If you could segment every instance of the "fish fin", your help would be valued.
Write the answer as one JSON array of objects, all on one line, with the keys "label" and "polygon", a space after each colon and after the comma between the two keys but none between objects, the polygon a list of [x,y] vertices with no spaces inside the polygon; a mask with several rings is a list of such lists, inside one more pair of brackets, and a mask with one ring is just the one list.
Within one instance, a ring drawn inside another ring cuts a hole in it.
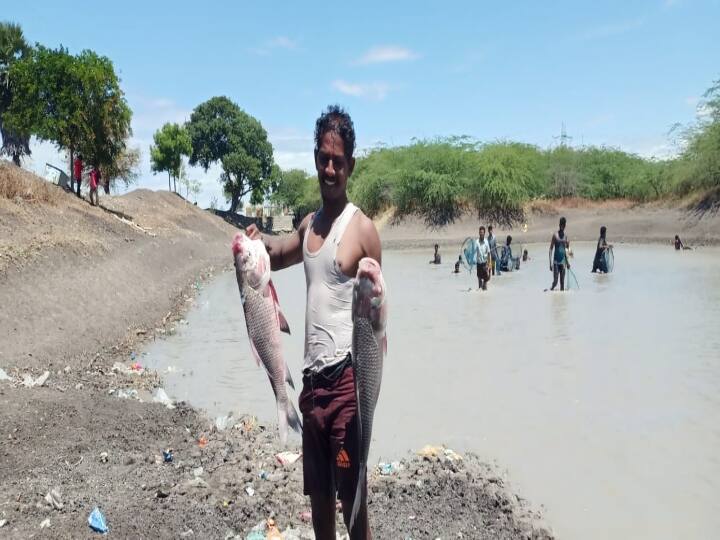
[{"label": "fish fin", "polygon": [[285,379],[292,389],[295,390],[294,382],[293,382],[289,368],[286,362],[285,365],[285,369],[286,375]]},{"label": "fish fin", "polygon": [[271,279],[268,283],[268,289],[273,299],[275,307],[280,330],[288,334],[291,334],[288,322],[287,321],[279,306],[278,296],[273,283]]},{"label": "fish fin", "polygon": [[351,533],[361,505],[366,497],[366,482],[367,464],[361,463],[360,467],[358,480],[353,504],[351,513],[349,526],[348,528]]},{"label": "fish fin", "polygon": [[250,344],[252,353],[254,358],[255,358],[256,362],[259,367],[262,367],[262,363],[258,352],[254,344],[250,338],[249,340]]},{"label": "fish fin", "polygon": [[287,444],[288,431],[288,427],[290,427],[300,434],[302,434],[302,424],[293,404],[288,399],[284,406],[278,399],[277,403],[278,413],[278,423],[281,443],[283,446]]}]

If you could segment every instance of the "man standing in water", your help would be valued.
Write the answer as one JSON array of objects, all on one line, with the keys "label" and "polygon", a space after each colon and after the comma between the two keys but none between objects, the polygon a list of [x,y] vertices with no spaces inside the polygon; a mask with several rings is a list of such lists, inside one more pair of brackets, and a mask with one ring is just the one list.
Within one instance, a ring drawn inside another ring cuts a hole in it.
[{"label": "man standing in water", "polygon": [[559,223],[559,230],[553,234],[549,250],[550,264],[550,269],[553,273],[553,282],[550,290],[554,290],[557,285],[559,277],[560,283],[560,290],[564,292],[565,284],[565,269],[570,267],[567,257],[567,251],[569,247],[569,241],[565,233],[566,217],[561,217]]},{"label": "man standing in water", "polygon": [[[340,498],[345,523],[348,527],[357,486],[360,450],[357,434],[357,407],[350,354],[353,325],[351,310],[354,278],[361,258],[370,257],[381,263],[381,243],[374,223],[347,199],[346,186],[354,168],[355,131],[351,117],[339,106],[330,106],[317,120],[315,128],[315,160],[323,207],[304,218],[296,232],[281,238],[262,235],[254,224],[247,228],[248,237],[262,239],[270,256],[272,270],[278,270],[303,262],[306,276],[307,292],[303,389],[300,396],[300,410],[303,415],[303,448],[304,492],[310,496],[313,526],[317,540],[335,539],[335,499]],[[362,502],[350,539],[370,539],[366,500]]]},{"label": "man standing in water", "polygon": [[598,240],[595,257],[593,262],[592,273],[600,272],[605,274],[609,271],[605,254],[607,250],[612,248],[612,245],[608,244],[606,238],[607,230],[605,226],[601,226],[600,231],[600,236]]},{"label": "man standing in water", "polygon": [[475,250],[478,284],[479,289],[487,290],[487,284],[490,279],[489,261],[490,255],[490,250],[488,242],[485,238],[485,226],[479,226],[479,236],[475,243]]},{"label": "man standing in water", "polygon": [[493,226],[488,224],[488,234],[487,241],[489,246],[490,252],[490,256],[489,265],[491,268],[491,275],[501,275],[501,270],[498,263],[499,261],[497,246],[497,240],[493,233]]},{"label": "man standing in water", "polygon": [[429,261],[430,264],[434,264],[438,265],[441,264],[441,257],[439,253],[439,245],[435,243],[434,248],[434,252],[433,259]]}]

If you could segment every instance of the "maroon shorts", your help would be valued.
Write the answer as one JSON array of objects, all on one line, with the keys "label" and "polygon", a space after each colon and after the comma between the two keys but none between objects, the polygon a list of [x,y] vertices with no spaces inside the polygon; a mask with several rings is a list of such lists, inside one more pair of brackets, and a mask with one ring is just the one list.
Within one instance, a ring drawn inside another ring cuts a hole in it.
[{"label": "maroon shorts", "polygon": [[303,416],[303,432],[302,439],[303,447],[304,495],[323,494],[333,497],[338,496],[341,500],[352,501],[356,491],[359,467],[359,452],[360,448],[357,431],[356,398],[354,384],[353,368],[348,360],[343,368],[327,368],[319,374],[307,375],[303,377],[303,389],[299,398],[300,410]]}]

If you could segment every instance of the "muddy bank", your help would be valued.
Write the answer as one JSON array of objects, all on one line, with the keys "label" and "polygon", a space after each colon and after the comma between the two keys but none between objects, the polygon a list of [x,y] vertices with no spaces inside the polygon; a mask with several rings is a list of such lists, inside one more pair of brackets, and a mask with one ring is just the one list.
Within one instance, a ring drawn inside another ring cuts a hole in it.
[{"label": "muddy bank", "polygon": [[[567,217],[567,230],[571,241],[597,241],[601,225],[608,227],[608,240],[617,243],[670,243],[677,233],[687,245],[720,245],[720,212],[701,212],[695,209],[688,209],[688,203],[638,205],[627,201],[614,201],[596,202],[581,200],[551,201],[530,205],[527,210],[527,231],[520,226],[512,228],[496,226],[495,236],[502,238],[510,234],[516,244],[549,242],[553,232],[557,228],[559,217]],[[395,222],[386,218],[379,221],[383,246],[387,249],[426,248],[436,243],[450,247],[458,246],[466,237],[476,235],[480,222],[474,214],[467,214],[454,223],[439,229],[429,229],[419,218],[411,217]]]},{"label": "muddy bank", "polygon": [[[240,427],[218,432],[211,421],[182,403],[171,409],[152,401],[152,394],[163,384],[157,374],[117,368],[120,363],[128,367],[143,341],[169,334],[192,302],[194,290],[229,262],[228,245],[234,229],[217,217],[196,208],[174,194],[138,190],[120,197],[102,197],[100,209],[59,190],[45,202],[22,197],[0,200],[0,297],[4,308],[0,316],[0,364],[10,379],[0,381],[0,479],[0,536],[12,538],[74,538],[91,536],[86,519],[95,505],[101,509],[115,538],[244,538],[251,528],[272,515],[281,531],[293,526],[296,537],[309,537],[308,500],[302,496],[300,462],[284,467],[274,457],[279,450],[274,427],[238,422]],[[444,457],[412,458],[390,476],[374,475],[371,481],[370,510],[377,538],[415,537],[516,538],[550,538],[539,517],[505,486],[502,477],[470,455],[459,461]],[[0,182],[25,173],[0,163]],[[171,447],[174,461],[165,463],[162,452]],[[44,374],[43,385],[31,384]],[[44,499],[54,489],[57,496]]]}]

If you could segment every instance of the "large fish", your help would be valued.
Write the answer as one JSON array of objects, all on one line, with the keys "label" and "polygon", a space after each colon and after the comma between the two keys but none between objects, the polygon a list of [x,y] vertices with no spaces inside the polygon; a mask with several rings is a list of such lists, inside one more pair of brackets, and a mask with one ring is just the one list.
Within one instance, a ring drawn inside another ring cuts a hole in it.
[{"label": "large fish", "polygon": [[286,381],[294,390],[294,384],[282,352],[281,331],[290,333],[288,324],[279,307],[277,295],[270,277],[270,258],[261,240],[251,240],[241,231],[235,235],[232,245],[237,277],[251,349],[256,361],[265,368],[276,398],[281,443],[287,443],[288,425],[301,434],[302,428],[300,419],[292,403],[289,399],[285,385]]},{"label": "large fish", "polygon": [[385,330],[387,310],[387,305],[385,301],[386,289],[379,263],[373,259],[365,257],[359,263],[358,270],[353,290],[352,313],[353,323],[352,346],[352,362],[354,373],[357,404],[357,420],[360,448],[358,482],[350,522],[351,531],[361,504],[366,499],[366,482],[367,464],[372,432],[373,417],[380,390],[384,357],[387,350],[387,340]]}]

